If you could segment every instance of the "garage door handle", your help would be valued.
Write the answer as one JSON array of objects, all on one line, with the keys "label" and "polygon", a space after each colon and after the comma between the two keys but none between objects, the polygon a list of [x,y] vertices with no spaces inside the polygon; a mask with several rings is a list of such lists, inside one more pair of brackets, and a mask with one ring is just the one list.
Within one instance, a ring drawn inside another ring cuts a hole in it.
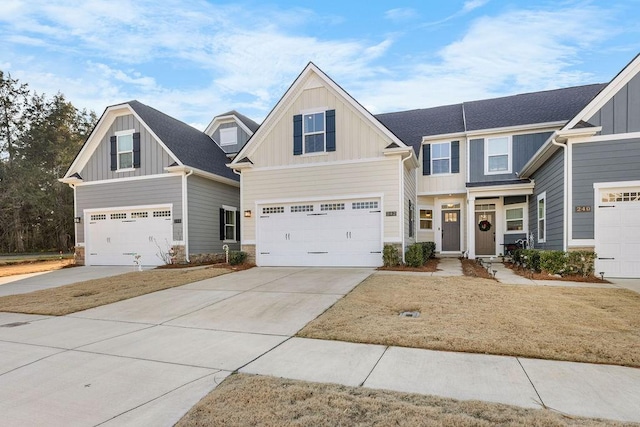
[{"label": "garage door handle", "polygon": [[328,254],[328,252],[306,252],[309,254]]},{"label": "garage door handle", "polygon": [[604,205],[600,206],[597,207],[601,208],[614,208],[615,206],[616,205],[611,205],[607,206]]},{"label": "garage door handle", "polygon": [[383,252],[381,251],[372,251],[369,253],[376,254],[380,254]]},{"label": "garage door handle", "polygon": [[615,260],[615,258],[599,257],[598,256],[598,260]]}]

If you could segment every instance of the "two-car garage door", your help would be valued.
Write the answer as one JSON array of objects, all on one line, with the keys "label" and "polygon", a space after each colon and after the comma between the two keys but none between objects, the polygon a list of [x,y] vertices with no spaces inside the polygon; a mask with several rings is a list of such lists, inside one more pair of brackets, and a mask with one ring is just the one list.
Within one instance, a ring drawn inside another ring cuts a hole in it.
[{"label": "two-car garage door", "polygon": [[256,254],[256,262],[260,266],[382,266],[382,229],[380,199],[355,199],[353,200],[334,200],[262,205],[258,207]]},{"label": "two-car garage door", "polygon": [[606,277],[633,278],[640,278],[640,264],[637,259],[640,254],[640,188],[602,189],[596,204],[595,231],[596,242],[595,249],[597,255],[596,266],[596,274],[603,272]]},{"label": "two-car garage door", "polygon": [[139,260],[142,265],[160,265],[165,264],[160,254],[168,252],[172,243],[172,217],[171,206],[155,206],[148,208],[140,208],[109,210],[95,210],[85,211],[85,238],[86,244],[85,253],[87,265],[134,265],[134,256],[139,255]]}]

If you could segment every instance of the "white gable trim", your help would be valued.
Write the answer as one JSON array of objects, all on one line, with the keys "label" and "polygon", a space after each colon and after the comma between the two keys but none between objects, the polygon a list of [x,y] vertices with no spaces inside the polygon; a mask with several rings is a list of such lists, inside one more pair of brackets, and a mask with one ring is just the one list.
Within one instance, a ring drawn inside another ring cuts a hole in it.
[{"label": "white gable trim", "polygon": [[590,117],[600,109],[634,77],[640,72],[640,53],[602,90],[601,90],[599,94],[570,121],[565,126],[563,129],[571,129],[580,121]]},{"label": "white gable trim", "polygon": [[234,168],[238,161],[253,154],[259,145],[261,137],[269,132],[275,124],[279,122],[286,111],[285,107],[294,101],[293,96],[303,89],[303,83],[308,76],[314,75],[313,81],[313,85],[318,85],[320,81],[327,87],[333,90],[349,104],[353,108],[365,117],[369,122],[375,126],[377,130],[401,147],[408,147],[401,140],[390,131],[368,111],[343,89],[314,64],[310,62],[295,80],[279,101],[269,113],[260,127],[231,163],[230,167]]},{"label": "white gable trim", "polygon": [[173,166],[165,167],[165,170],[170,173],[174,173],[178,172],[184,174],[193,173],[198,176],[199,176],[218,182],[240,188],[240,182],[224,177],[215,174],[210,172],[204,171],[200,169],[187,166],[178,165],[180,166]]},{"label": "white gable trim", "polygon": [[108,131],[111,125],[116,118],[124,115],[132,114],[170,156],[174,161],[181,165],[183,164],[178,158],[140,117],[128,103],[107,107],[85,143],[62,179],[70,178],[75,173],[80,173],[91,157]]},{"label": "white gable trim", "polygon": [[227,115],[216,116],[205,129],[204,133],[211,137],[212,137],[215,130],[220,124],[227,123],[233,121],[245,132],[250,136],[254,133],[234,114]]}]

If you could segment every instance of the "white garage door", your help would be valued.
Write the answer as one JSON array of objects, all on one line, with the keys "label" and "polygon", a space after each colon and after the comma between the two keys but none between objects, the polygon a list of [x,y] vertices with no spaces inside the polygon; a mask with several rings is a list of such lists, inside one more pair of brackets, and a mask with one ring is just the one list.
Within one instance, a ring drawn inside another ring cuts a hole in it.
[{"label": "white garage door", "polygon": [[171,205],[166,207],[142,208],[85,212],[85,245],[86,265],[129,265],[134,266],[134,255],[140,255],[140,261],[142,265],[163,265],[163,261],[159,255],[161,251],[167,253],[172,243],[172,226]]},{"label": "white garage door", "polygon": [[595,220],[595,233],[596,241],[595,250],[597,255],[596,266],[596,275],[604,271],[605,277],[634,278],[640,277],[640,264],[638,260],[640,253],[640,188],[614,189],[601,190]]},{"label": "white garage door", "polygon": [[382,266],[382,241],[380,200],[372,199],[364,200],[332,201],[284,204],[271,204],[258,207],[256,261],[261,266]]}]

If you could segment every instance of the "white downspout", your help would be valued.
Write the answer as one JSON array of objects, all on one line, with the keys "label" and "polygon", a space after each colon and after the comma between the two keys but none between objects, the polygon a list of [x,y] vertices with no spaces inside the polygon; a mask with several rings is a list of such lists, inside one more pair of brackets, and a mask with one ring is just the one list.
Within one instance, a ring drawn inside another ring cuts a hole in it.
[{"label": "white downspout", "polygon": [[[243,223],[244,219],[244,214],[243,216],[244,210],[243,198],[242,177],[241,172],[239,172],[235,169],[232,169],[233,173],[234,173],[240,177],[240,201],[239,205],[240,213],[240,222]],[[239,248],[242,252],[242,237],[244,230],[244,223],[240,228],[240,241],[238,242]]]},{"label": "white downspout", "polygon": [[183,237],[185,244],[185,260],[188,264],[190,262],[189,255],[189,245],[188,222],[188,196],[187,179],[192,173],[193,175],[193,170],[191,170],[183,176],[183,197],[182,210],[183,231],[184,235]]},{"label": "white downspout", "polygon": [[[563,251],[567,252],[568,246],[567,242],[568,240],[568,219],[569,215],[568,208],[568,202],[567,202],[569,193],[568,184],[568,156],[567,147],[565,144],[559,143],[556,140],[554,136],[550,142],[554,145],[562,148],[564,152],[563,159],[564,164],[563,177],[563,192],[564,190],[563,199]],[[537,212],[537,205],[536,210]]]},{"label": "white downspout", "polygon": [[[404,170],[405,162],[413,157],[413,149],[411,149],[408,157],[402,160],[400,167],[401,167],[401,175],[400,173],[401,180],[400,184],[401,190],[400,196],[401,195],[400,205],[401,213],[400,211],[401,224],[404,225],[404,197],[405,193]],[[402,263],[405,264],[405,237],[406,231],[405,233],[404,227],[400,227],[403,229],[401,241],[402,243]]]}]

